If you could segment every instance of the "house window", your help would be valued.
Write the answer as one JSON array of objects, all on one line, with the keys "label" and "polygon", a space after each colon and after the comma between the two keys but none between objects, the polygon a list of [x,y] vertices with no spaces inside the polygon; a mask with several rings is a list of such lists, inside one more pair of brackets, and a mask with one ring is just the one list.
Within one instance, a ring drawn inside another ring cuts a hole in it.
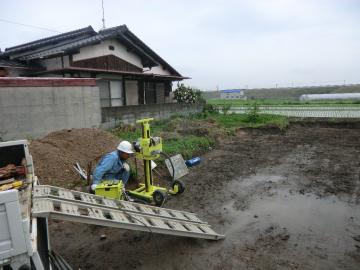
[{"label": "house window", "polygon": [[165,103],[165,84],[163,83],[156,83],[156,103],[159,104]]},{"label": "house window", "polygon": [[111,103],[111,107],[122,106],[123,104],[122,91],[123,93],[122,82],[123,81],[110,81],[110,93]]},{"label": "house window", "polygon": [[154,82],[146,82],[144,83],[145,97],[145,104],[155,104],[156,102],[156,86]]},{"label": "house window", "polygon": [[111,107],[110,99],[109,82],[107,81],[97,81],[97,86],[99,87],[100,97],[100,101],[101,107]]},{"label": "house window", "polygon": [[108,49],[109,47],[109,50],[115,51],[113,50],[115,49],[113,45],[109,45]]},{"label": "house window", "polygon": [[107,81],[103,80],[97,82],[97,86],[99,87],[100,93],[100,99],[101,107],[115,107],[122,106],[123,104],[123,92],[122,81],[118,80]]}]

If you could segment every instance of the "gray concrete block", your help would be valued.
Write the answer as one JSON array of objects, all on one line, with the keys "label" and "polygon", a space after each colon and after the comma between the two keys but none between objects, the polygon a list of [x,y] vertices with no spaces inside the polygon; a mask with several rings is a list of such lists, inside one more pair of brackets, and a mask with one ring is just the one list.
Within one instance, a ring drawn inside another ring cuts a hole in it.
[{"label": "gray concrete block", "polygon": [[42,87],[44,88],[39,88],[38,90],[41,96],[42,100],[42,105],[51,105],[55,104],[55,94],[53,89],[49,87]]},{"label": "gray concrete block", "polygon": [[52,131],[56,130],[72,128],[93,127],[98,127],[111,128],[122,123],[133,124],[137,119],[150,117],[154,117],[160,119],[168,118],[174,112],[186,113],[199,111],[198,106],[184,106],[181,104],[158,104],[109,108],[100,108],[99,90],[98,87],[46,87],[0,88],[0,123],[7,127],[9,131],[7,137],[20,138],[19,136],[35,136],[44,135]]},{"label": "gray concrete block", "polygon": [[65,89],[62,89],[62,87],[54,87],[53,91],[54,95],[54,98],[55,104],[65,104],[66,102],[67,93],[66,93]]},{"label": "gray concrete block", "polygon": [[14,89],[8,88],[1,88],[0,86],[0,106],[5,107],[12,107],[17,105],[16,98],[16,93],[12,90]]}]

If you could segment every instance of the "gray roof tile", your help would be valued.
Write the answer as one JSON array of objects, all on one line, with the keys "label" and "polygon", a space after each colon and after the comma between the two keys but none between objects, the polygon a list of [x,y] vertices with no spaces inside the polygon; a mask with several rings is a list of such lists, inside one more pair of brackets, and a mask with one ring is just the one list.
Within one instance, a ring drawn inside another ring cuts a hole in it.
[{"label": "gray roof tile", "polygon": [[98,43],[109,38],[116,38],[123,42],[127,46],[135,50],[135,51],[145,63],[150,67],[160,64],[177,76],[181,76],[180,74],[144,43],[129,30],[126,25],[123,25],[101,30],[97,33],[91,26],[73,31],[50,37],[12,47],[8,48],[7,47],[3,53],[0,52],[0,59],[27,61],[42,58],[50,57],[61,54],[68,54],[82,47],[89,45]]}]

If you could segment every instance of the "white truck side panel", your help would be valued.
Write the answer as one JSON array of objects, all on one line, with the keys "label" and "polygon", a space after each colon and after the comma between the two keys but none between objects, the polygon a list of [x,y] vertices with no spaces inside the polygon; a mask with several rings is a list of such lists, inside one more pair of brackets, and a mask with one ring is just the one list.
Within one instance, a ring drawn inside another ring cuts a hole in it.
[{"label": "white truck side panel", "polygon": [[25,235],[23,228],[23,219],[22,219],[17,190],[9,190],[0,193],[0,222],[1,226],[0,237],[0,260],[7,259],[24,253],[28,253],[28,247],[25,237],[29,237],[29,235]]}]

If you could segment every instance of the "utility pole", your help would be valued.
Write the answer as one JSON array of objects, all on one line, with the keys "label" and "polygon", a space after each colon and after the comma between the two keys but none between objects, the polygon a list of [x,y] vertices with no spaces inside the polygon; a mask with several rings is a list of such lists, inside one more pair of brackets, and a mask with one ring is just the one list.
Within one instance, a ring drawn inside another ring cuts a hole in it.
[{"label": "utility pole", "polygon": [[105,22],[104,7],[104,0],[102,0],[102,21],[103,25],[102,29],[103,29],[107,28],[105,26]]}]

